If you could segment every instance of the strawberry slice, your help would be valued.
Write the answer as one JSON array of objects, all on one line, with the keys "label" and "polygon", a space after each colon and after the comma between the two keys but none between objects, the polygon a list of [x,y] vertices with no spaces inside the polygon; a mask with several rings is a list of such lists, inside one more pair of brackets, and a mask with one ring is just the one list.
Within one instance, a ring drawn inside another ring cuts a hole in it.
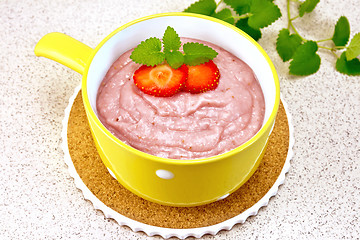
[{"label": "strawberry slice", "polygon": [[188,75],[188,67],[185,65],[183,65],[177,69],[173,69],[167,64],[161,64],[153,67],[149,66],[143,65],[138,69],[134,73],[133,77],[135,85],[142,91],[147,94],[160,97],[167,97],[172,96],[183,88],[184,84]]},{"label": "strawberry slice", "polygon": [[210,60],[210,61],[203,64],[188,67],[188,77],[185,83],[184,89],[182,90],[192,93],[201,93],[207,91],[216,89],[219,83],[219,81],[220,75],[219,70],[214,62]]}]

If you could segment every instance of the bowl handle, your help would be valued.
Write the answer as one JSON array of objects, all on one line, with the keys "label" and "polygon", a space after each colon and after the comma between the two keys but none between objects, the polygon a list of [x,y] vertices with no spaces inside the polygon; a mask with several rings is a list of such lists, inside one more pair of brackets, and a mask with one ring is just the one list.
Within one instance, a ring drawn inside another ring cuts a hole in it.
[{"label": "bowl handle", "polygon": [[40,56],[48,58],[60,63],[72,69],[81,74],[83,74],[86,68],[86,65],[91,54],[94,50],[88,46],[73,38],[69,36],[62,33],[54,32],[48,34],[41,38],[35,47],[34,51],[36,56]]}]

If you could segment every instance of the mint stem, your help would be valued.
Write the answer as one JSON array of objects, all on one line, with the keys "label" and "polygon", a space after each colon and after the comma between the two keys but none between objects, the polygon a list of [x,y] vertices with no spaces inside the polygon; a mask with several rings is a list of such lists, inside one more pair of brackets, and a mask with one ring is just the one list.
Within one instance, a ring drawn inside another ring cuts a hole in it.
[{"label": "mint stem", "polygon": [[328,47],[318,45],[318,49],[319,48],[325,49],[331,51],[335,51],[336,49]]},{"label": "mint stem", "polygon": [[327,39],[317,40],[316,42],[318,43],[327,41],[331,41],[332,39],[333,38],[329,38]]},{"label": "mint stem", "polygon": [[335,46],[335,49],[338,50],[346,49],[348,47],[344,46]]},{"label": "mint stem", "polygon": [[247,13],[245,14],[244,14],[240,16],[233,16],[234,19],[237,20],[248,18],[254,14],[250,13]]},{"label": "mint stem", "polygon": [[318,47],[323,49],[330,50],[330,51],[335,57],[337,60],[339,58],[337,54],[335,53],[336,49],[333,49],[321,46],[318,46]]},{"label": "mint stem", "polygon": [[290,12],[290,0],[287,0],[287,6],[288,22],[288,28],[289,32],[291,27],[293,30],[302,40],[303,41],[305,42],[307,40],[303,38],[299,33],[294,26],[292,22],[292,20]]},{"label": "mint stem", "polygon": [[290,21],[292,21],[300,17],[298,14],[297,16],[290,19]]}]

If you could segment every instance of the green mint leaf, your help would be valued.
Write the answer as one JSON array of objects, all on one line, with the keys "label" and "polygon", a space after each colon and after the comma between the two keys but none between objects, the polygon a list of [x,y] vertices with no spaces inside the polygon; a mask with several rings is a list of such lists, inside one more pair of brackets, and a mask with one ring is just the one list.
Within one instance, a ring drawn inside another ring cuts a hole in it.
[{"label": "green mint leaf", "polygon": [[248,18],[243,18],[245,19],[240,19],[240,20],[236,22],[235,26],[237,27],[246,33],[250,36],[256,41],[257,41],[261,38],[262,34],[260,30],[261,29],[255,29],[249,26],[248,23]]},{"label": "green mint leaf", "polygon": [[168,26],[164,33],[163,38],[164,50],[167,51],[174,51],[179,50],[181,46],[181,42],[180,38],[176,32],[172,27]]},{"label": "green mint leaf", "polygon": [[237,14],[242,15],[249,12],[250,11],[250,7],[251,3],[252,0],[224,0],[224,3],[230,6]]},{"label": "green mint leaf", "polygon": [[180,67],[184,62],[184,55],[179,51],[169,51],[165,50],[165,57],[167,62],[172,68],[176,69]]},{"label": "green mint leaf", "polygon": [[209,47],[200,43],[190,42],[183,45],[183,50],[185,54],[184,57],[184,63],[191,66],[198,65],[206,62],[216,57],[218,53],[216,51]]},{"label": "green mint leaf", "polygon": [[347,48],[346,53],[346,57],[348,61],[349,61],[355,58],[360,55],[360,33],[357,33],[352,39],[350,43]]},{"label": "green mint leaf", "polygon": [[350,25],[348,20],[345,16],[341,16],[338,20],[335,26],[334,34],[333,35],[332,40],[336,46],[345,46],[349,40],[350,34]]},{"label": "green mint leaf", "polygon": [[131,54],[130,58],[135,62],[139,64],[143,64],[149,66],[153,66],[162,63],[165,59],[165,55],[161,50],[162,47],[160,39],[152,37],[143,41],[135,48]]},{"label": "green mint leaf", "polygon": [[290,63],[289,70],[290,68],[290,74],[304,76],[309,75],[314,73],[319,69],[321,60],[319,56],[316,53],[318,49],[317,43],[313,41],[308,41],[298,47],[295,52],[293,56],[293,60]]},{"label": "green mint leaf", "polygon": [[346,57],[346,52],[343,52],[340,58],[337,60],[336,65],[336,70],[340,72],[341,73],[349,75],[360,75],[360,60],[357,58],[351,59],[353,60],[348,61]]},{"label": "green mint leaf", "polygon": [[213,14],[212,16],[219,19],[229,23],[232,24],[236,23],[235,22],[234,17],[233,18],[232,13],[230,9],[226,8],[222,9],[222,10],[218,12]]},{"label": "green mint leaf", "polygon": [[251,14],[248,21],[249,26],[255,29],[259,29],[265,27],[269,25],[281,17],[281,12],[277,5],[276,5],[272,2],[268,0],[252,0],[252,3],[250,7],[250,14]]},{"label": "green mint leaf", "polygon": [[215,13],[215,12],[217,5],[215,1],[216,0],[200,0],[192,4],[186,9],[183,11],[186,12],[195,13],[210,16]]},{"label": "green mint leaf", "polygon": [[321,0],[307,0],[301,4],[299,8],[299,16],[302,17],[305,13],[309,13],[313,11],[316,6],[319,2]]},{"label": "green mint leaf", "polygon": [[301,45],[302,41],[301,37],[297,34],[291,34],[290,36],[290,33],[288,29],[284,28],[279,33],[276,43],[276,49],[279,55],[282,59],[285,62],[291,59],[293,56],[297,48]]}]

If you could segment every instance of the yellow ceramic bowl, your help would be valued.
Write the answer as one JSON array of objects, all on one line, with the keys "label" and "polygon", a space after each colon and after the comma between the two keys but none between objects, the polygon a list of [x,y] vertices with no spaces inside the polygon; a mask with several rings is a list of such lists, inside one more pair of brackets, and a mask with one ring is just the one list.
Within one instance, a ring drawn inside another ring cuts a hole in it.
[{"label": "yellow ceramic bowl", "polygon": [[[43,37],[35,47],[35,55],[49,58],[68,66],[83,75],[82,84],[82,94],[87,116],[97,149],[105,165],[121,184],[134,193],[143,198],[157,203],[174,206],[194,206],[209,203],[227,196],[245,183],[258,167],[266,148],[268,138],[273,126],[279,103],[279,82],[274,66],[265,52],[255,41],[242,31],[231,25],[220,20],[201,15],[184,13],[166,13],[145,17],[131,22],[117,29],[108,36],[94,49],[89,47],[66,35],[59,33],[51,33]],[[179,160],[157,157],[137,150],[123,143],[108,131],[99,120],[97,116],[96,105],[96,98],[98,87],[110,66],[121,54],[137,45],[142,41],[150,37],[157,37],[161,38],[167,26],[172,26],[180,36],[204,40],[220,46],[246,62],[254,71],[261,85],[265,99],[265,119],[262,127],[257,134],[244,144],[226,153],[208,158],[189,160]]]}]

